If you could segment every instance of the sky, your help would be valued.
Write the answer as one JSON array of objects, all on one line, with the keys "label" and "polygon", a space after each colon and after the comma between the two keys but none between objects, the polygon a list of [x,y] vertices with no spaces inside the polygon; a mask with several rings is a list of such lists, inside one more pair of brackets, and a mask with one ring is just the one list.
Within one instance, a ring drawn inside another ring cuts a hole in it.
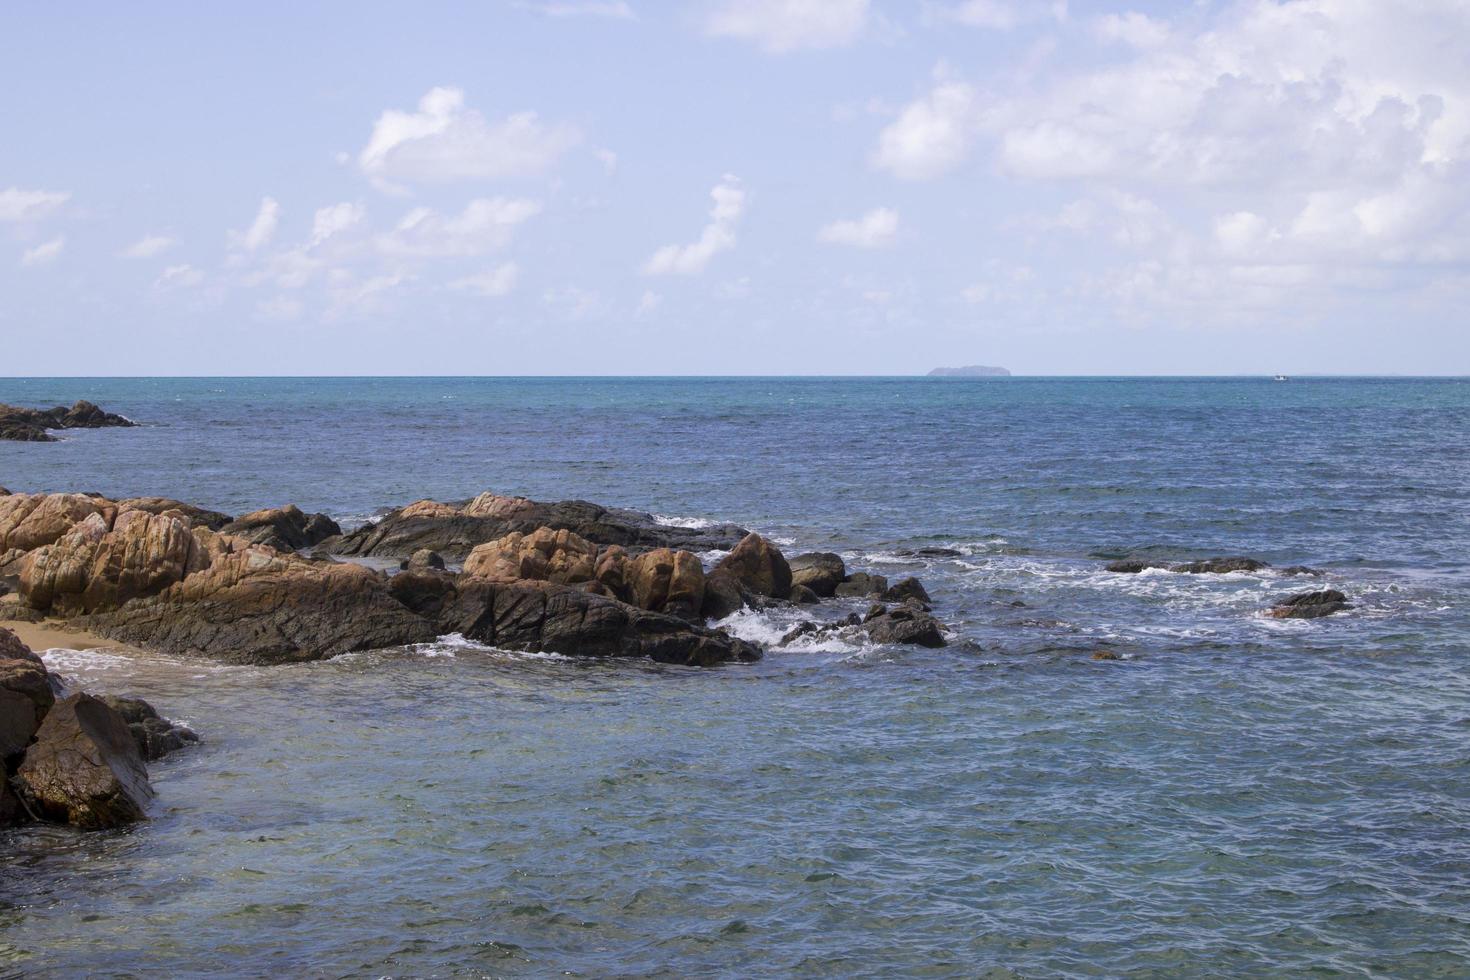
[{"label": "sky", "polygon": [[1025,374],[1470,374],[1470,0],[1253,0],[1180,3],[1025,0],[482,0],[460,3],[256,3],[10,3],[0,18],[0,375],[312,375],[915,374],[939,365],[994,364]]}]

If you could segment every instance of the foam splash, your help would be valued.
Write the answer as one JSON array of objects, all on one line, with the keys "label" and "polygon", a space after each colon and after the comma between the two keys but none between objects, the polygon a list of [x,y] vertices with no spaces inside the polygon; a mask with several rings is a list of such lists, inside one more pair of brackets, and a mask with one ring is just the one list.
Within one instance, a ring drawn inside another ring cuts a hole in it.
[{"label": "foam splash", "polygon": [[712,624],[725,630],[732,635],[756,644],[771,653],[790,652],[827,653],[846,654],[869,649],[871,644],[833,633],[802,636],[783,648],[776,645],[793,627],[804,619],[799,612],[792,610],[757,610],[746,608]]},{"label": "foam splash", "polygon": [[714,526],[716,522],[704,518],[688,516],[674,516],[658,514],[651,515],[655,523],[661,526],[696,530],[708,528]]},{"label": "foam splash", "polygon": [[434,641],[411,645],[405,649],[416,655],[429,659],[457,659],[460,653],[471,653],[493,657],[526,660],[566,661],[575,659],[562,654],[547,652],[513,651],[471,640],[459,633],[451,633],[439,637]]}]

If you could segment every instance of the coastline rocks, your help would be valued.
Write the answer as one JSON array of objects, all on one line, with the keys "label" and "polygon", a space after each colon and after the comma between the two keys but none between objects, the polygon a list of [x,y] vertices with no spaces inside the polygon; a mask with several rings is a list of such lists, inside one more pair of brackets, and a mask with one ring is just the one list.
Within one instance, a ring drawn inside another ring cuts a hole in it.
[{"label": "coastline rocks", "polygon": [[94,830],[146,819],[146,807],[154,796],[139,749],[123,718],[102,700],[80,692],[57,702],[47,714],[15,775],[14,786],[34,815]]},{"label": "coastline rocks", "polygon": [[750,596],[732,573],[717,568],[706,575],[704,596],[701,607],[701,614],[705,619],[714,620],[723,619],[737,612],[749,604]]},{"label": "coastline rocks", "polygon": [[198,735],[185,726],[178,725],[160,716],[149,703],[139,698],[111,695],[102,695],[98,698],[120,716],[126,725],[144,761],[155,761],[172,752],[199,741]]},{"label": "coastline rocks", "polygon": [[835,593],[836,597],[855,598],[864,598],[881,594],[887,591],[889,585],[885,576],[859,572],[848,575],[841,584],[836,587]]},{"label": "coastline rocks", "polygon": [[932,604],[932,600],[920,580],[914,577],[906,577],[885,590],[882,595],[883,602],[901,602],[908,600],[913,600],[923,605],[926,609]]},{"label": "coastline rocks", "polygon": [[1170,567],[1168,563],[1150,560],[1134,559],[1124,559],[1111,562],[1104,567],[1107,572],[1125,574],[1138,574],[1150,569],[1159,568],[1166,569]]},{"label": "coastline rocks", "polygon": [[155,515],[167,513],[185,521],[192,527],[202,527],[216,532],[234,519],[228,514],[209,510],[169,498],[155,497],[125,498],[116,502],[119,514],[131,511],[144,511]]},{"label": "coastline rocks", "polygon": [[1111,562],[1104,567],[1107,572],[1133,574],[1156,568],[1184,574],[1225,574],[1235,572],[1252,572],[1270,568],[1269,563],[1248,557],[1232,556],[1197,560],[1180,563],[1171,563],[1148,559],[1124,559]]},{"label": "coastline rocks", "polygon": [[876,604],[864,618],[863,626],[874,643],[897,645],[915,645],[932,648],[940,648],[946,646],[942,628],[938,621],[922,607],[909,601],[890,609]]},{"label": "coastline rocks", "polygon": [[673,616],[642,610],[618,600],[569,586],[543,582],[504,583],[463,577],[439,616],[440,632],[458,632],[471,639],[507,649],[591,657],[647,657],[658,662],[704,666],[736,661],[755,661],[762,656],[758,647],[718,631],[695,626]]},{"label": "coastline rocks", "polygon": [[1284,598],[1268,611],[1271,618],[1312,619],[1324,617],[1337,612],[1353,608],[1347,601],[1347,597],[1340,591],[1329,589],[1300,593]]},{"label": "coastline rocks", "polygon": [[438,553],[428,549],[421,549],[400,563],[400,570],[443,570],[447,567],[444,559]]},{"label": "coastline rocks", "polygon": [[626,561],[622,576],[632,604],[641,609],[665,613],[690,622],[700,621],[707,580],[702,565],[696,556],[686,551],[659,548]]},{"label": "coastline rocks", "polygon": [[313,546],[342,533],[340,527],[330,518],[323,514],[306,514],[292,503],[283,507],[260,510],[241,516],[219,528],[221,533],[240,538],[252,544],[266,545],[280,551],[296,551]]},{"label": "coastline rocks", "polygon": [[82,617],[77,625],[113,639],[172,653],[239,663],[277,663],[321,659],[349,652],[431,641],[438,635],[432,623],[415,614],[389,594],[387,576],[359,565],[318,562],[257,547],[218,555],[207,568],[197,571],[152,598],[136,599],[115,610]]},{"label": "coastline rocks", "polygon": [[108,413],[89,401],[80,400],[71,407],[59,406],[48,410],[28,409],[0,403],[0,439],[23,441],[50,442],[58,441],[46,430],[59,429],[111,427],[131,427],[136,424],[122,416]]},{"label": "coastline rocks", "polygon": [[834,597],[837,586],[843,582],[847,574],[843,559],[835,553],[807,553],[792,558],[789,563],[791,569],[793,586],[803,586],[809,589],[818,597],[829,598]]},{"label": "coastline rocks", "polygon": [[470,501],[453,504],[422,500],[397,510],[344,536],[333,548],[337,554],[356,556],[405,557],[424,547],[437,551],[451,561],[463,561],[475,546],[519,532],[527,535],[542,527],[568,531],[597,546],[619,545],[631,549],[671,548],[698,551],[732,548],[747,532],[731,524],[699,528],[688,528],[659,524],[652,515],[631,510],[604,507],[585,501],[538,502],[523,498],[484,493]]},{"label": "coastline rocks", "polygon": [[[24,752],[54,704],[55,700],[46,668],[32,655],[26,658],[14,657],[0,660],[0,762]],[[6,630],[0,630],[0,636],[15,637]]]},{"label": "coastline rocks", "polygon": [[475,547],[465,559],[463,569],[467,576],[498,581],[537,580],[568,584],[592,581],[597,570],[598,547],[570,531],[541,527],[529,533],[515,532]]},{"label": "coastline rocks", "polygon": [[746,535],[716,566],[716,571],[726,572],[748,591],[764,596],[779,599],[789,599],[793,578],[791,567],[776,546],[758,534],[751,533]]},{"label": "coastline rocks", "polygon": [[117,505],[102,498],[72,493],[50,494],[13,494],[0,498],[0,553],[15,549],[30,551],[58,540],[80,522],[95,514],[101,517],[106,527],[110,527],[117,514]]}]

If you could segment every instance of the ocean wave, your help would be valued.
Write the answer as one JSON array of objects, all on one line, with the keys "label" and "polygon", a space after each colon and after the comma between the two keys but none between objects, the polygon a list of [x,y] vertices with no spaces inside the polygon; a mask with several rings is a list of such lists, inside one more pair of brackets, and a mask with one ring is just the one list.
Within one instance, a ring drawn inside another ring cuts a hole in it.
[{"label": "ocean wave", "polygon": [[712,624],[739,638],[752,642],[766,649],[768,653],[790,652],[847,654],[867,649],[873,645],[849,636],[842,636],[835,633],[801,636],[785,647],[778,646],[781,639],[795,626],[806,619],[799,611],[789,609],[773,610],[758,610],[746,608]]},{"label": "ocean wave", "polygon": [[655,523],[661,526],[672,527],[695,530],[703,529],[715,526],[716,522],[705,518],[686,516],[676,516],[657,514],[653,514],[652,517]]}]

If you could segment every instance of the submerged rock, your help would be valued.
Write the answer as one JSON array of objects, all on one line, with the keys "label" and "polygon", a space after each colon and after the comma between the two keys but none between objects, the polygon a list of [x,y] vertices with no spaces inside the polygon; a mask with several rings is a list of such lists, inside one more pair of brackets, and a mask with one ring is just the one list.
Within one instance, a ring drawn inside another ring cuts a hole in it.
[{"label": "submerged rock", "polygon": [[903,602],[911,599],[923,604],[926,608],[932,604],[932,600],[920,580],[914,577],[906,577],[885,590],[882,595],[883,600],[889,602]]},{"label": "submerged rock", "polygon": [[98,698],[115,711],[125,722],[143,759],[147,761],[154,761],[188,745],[199,742],[198,735],[186,726],[178,725],[160,716],[154,708],[143,699],[116,695],[103,695]]},{"label": "submerged rock", "polygon": [[946,646],[943,629],[937,620],[917,604],[906,603],[874,614],[872,610],[864,620],[863,627],[874,642],[883,644],[910,645],[938,648]]},{"label": "submerged rock", "polygon": [[888,588],[888,582],[885,576],[859,572],[848,575],[842,583],[837,586],[835,593],[836,597],[863,598],[884,594]]},{"label": "submerged rock", "polygon": [[1222,574],[1234,572],[1254,572],[1270,567],[1267,562],[1240,556],[1232,556],[1196,560],[1180,563],[1170,563],[1154,559],[1124,559],[1111,562],[1104,567],[1108,572],[1134,574],[1157,568],[1184,574]]},{"label": "submerged rock", "polygon": [[1347,597],[1340,591],[1329,589],[1299,593],[1282,599],[1269,611],[1272,618],[1287,618],[1306,619],[1321,618],[1337,612],[1353,608],[1347,601]]},{"label": "submerged rock", "polygon": [[847,574],[843,559],[835,553],[808,553],[797,556],[789,561],[793,586],[804,586],[821,598],[830,598],[834,596],[837,588],[844,580]]},{"label": "submerged rock", "polygon": [[139,749],[123,718],[103,701],[81,692],[61,700],[48,713],[14,778],[14,786],[34,815],[87,828],[104,828],[146,819],[146,808],[154,795]]},{"label": "submerged rock", "polygon": [[1105,566],[1105,570],[1112,573],[1129,574],[1137,574],[1153,568],[1169,568],[1168,564],[1160,561],[1141,559],[1123,559],[1111,562]]}]

